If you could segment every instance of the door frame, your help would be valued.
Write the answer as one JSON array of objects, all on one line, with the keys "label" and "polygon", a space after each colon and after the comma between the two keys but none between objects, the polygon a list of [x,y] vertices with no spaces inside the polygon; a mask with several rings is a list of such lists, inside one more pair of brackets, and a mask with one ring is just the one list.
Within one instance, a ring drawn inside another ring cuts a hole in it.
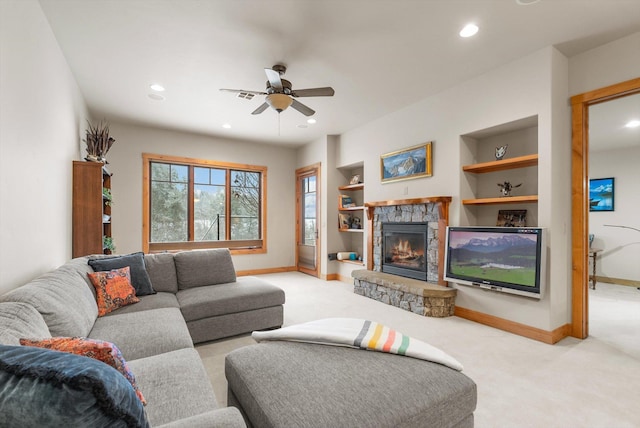
[{"label": "door frame", "polygon": [[[322,244],[320,231],[321,219],[321,163],[319,162],[311,165],[296,169],[295,173],[296,199],[296,210],[295,219],[296,235],[295,246],[295,264],[296,270],[319,278],[321,269],[320,262],[321,246]],[[300,187],[301,178],[310,175],[316,175],[316,226],[317,230],[316,245],[316,269],[312,270],[305,268],[299,266],[298,247],[301,243],[301,210],[302,204],[301,195],[302,191]]]},{"label": "door frame", "polygon": [[572,113],[572,238],[572,295],[571,336],[583,339],[588,336],[588,222],[589,207],[588,170],[588,156],[589,106],[630,95],[640,93],[640,78],[637,78],[571,97]]}]

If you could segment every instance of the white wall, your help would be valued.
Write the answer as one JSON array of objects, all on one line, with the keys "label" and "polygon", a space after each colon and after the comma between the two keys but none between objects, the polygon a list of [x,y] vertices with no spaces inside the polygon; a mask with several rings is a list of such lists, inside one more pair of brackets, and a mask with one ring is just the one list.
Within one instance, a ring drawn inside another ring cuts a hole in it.
[{"label": "white wall", "polygon": [[71,257],[72,160],[79,159],[79,149],[88,114],[82,95],[57,43],[38,2],[29,0],[1,0],[0,5],[0,262],[0,294],[62,264]]},{"label": "white wall", "polygon": [[112,210],[112,223],[114,242],[119,254],[141,251],[142,247],[142,153],[150,153],[255,165],[267,166],[267,254],[233,255],[236,270],[262,269],[294,266],[295,226],[295,150],[290,148],[213,137],[148,127],[112,122],[110,126],[111,133],[116,140],[107,157],[112,176],[112,192],[114,199]]},{"label": "white wall", "polygon": [[[570,157],[570,117],[568,104],[567,59],[553,48],[549,47],[480,76],[370,123],[341,135],[336,164],[340,167],[364,161],[365,202],[434,196],[453,196],[453,201],[450,208],[450,224],[457,225],[465,215],[460,203],[461,184],[461,136],[505,123],[538,115],[538,143],[539,161],[538,188],[540,195],[538,206],[538,226],[550,228],[549,257],[551,261],[547,276],[548,291],[544,299],[540,301],[459,286],[456,305],[549,331],[569,322],[570,256],[567,244],[570,219],[570,181],[568,177]],[[427,141],[433,141],[433,177],[383,184],[380,180],[379,155]]]},{"label": "white wall", "polygon": [[638,216],[640,209],[640,199],[638,189],[640,181],[640,169],[637,164],[640,159],[640,147],[592,152],[589,157],[589,170],[590,178],[598,178],[615,177],[615,188],[614,211],[610,212],[589,212],[589,232],[596,235],[592,247],[603,249],[596,264],[598,276],[621,279],[640,281],[640,233],[632,230],[619,228],[605,227],[604,224],[629,226],[640,229],[640,220]]},{"label": "white wall", "polygon": [[640,32],[638,32],[570,58],[569,63],[569,92],[571,96],[640,77]]}]

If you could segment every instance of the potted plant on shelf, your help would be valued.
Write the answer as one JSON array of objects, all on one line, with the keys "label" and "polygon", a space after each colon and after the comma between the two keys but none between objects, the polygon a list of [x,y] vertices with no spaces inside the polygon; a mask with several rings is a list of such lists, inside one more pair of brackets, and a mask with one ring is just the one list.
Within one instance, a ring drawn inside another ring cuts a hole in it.
[{"label": "potted plant on shelf", "polygon": [[107,123],[100,122],[98,125],[94,126],[88,123],[89,127],[86,131],[86,136],[84,140],[87,146],[86,148],[87,154],[85,160],[95,162],[101,162],[106,163],[106,155],[109,150],[115,141],[116,140],[109,135],[109,127]]},{"label": "potted plant on shelf", "polygon": [[113,204],[112,195],[110,189],[103,187],[102,191],[103,197],[104,202],[105,200],[105,205],[110,206],[114,205]]},{"label": "potted plant on shelf", "polygon": [[115,252],[115,246],[113,242],[113,238],[108,236],[103,236],[103,249],[106,255],[107,254],[111,254]]}]

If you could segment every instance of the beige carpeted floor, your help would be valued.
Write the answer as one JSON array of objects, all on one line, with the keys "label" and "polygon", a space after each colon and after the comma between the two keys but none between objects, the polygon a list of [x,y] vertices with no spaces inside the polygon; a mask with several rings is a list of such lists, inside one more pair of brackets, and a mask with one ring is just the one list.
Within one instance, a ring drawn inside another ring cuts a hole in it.
[{"label": "beige carpeted floor", "polygon": [[[349,317],[369,319],[385,324],[403,333],[437,346],[457,359],[464,365],[464,373],[478,384],[478,403],[475,415],[475,427],[598,427],[607,428],[640,427],[640,292],[636,288],[598,283],[595,291],[590,289],[590,322],[591,336],[585,340],[567,338],[555,345],[548,345],[456,317],[440,319],[424,317],[353,294],[351,285],[337,281],[325,282],[303,274],[293,272],[260,276],[284,289],[286,294],[285,326],[327,317]],[[224,356],[234,349],[255,343],[248,335],[208,343],[197,347],[206,367],[221,406],[226,404],[226,381],[224,375]]]}]

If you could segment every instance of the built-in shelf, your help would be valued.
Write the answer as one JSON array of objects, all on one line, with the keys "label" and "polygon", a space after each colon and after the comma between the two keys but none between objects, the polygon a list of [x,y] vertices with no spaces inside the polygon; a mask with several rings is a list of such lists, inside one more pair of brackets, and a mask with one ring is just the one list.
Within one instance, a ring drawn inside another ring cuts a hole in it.
[{"label": "built-in shelf", "polygon": [[363,229],[339,229],[340,232],[357,232],[361,233],[365,230]]},{"label": "built-in shelf", "polygon": [[364,188],[364,183],[357,183],[359,184],[354,184],[346,185],[338,187],[339,190],[344,191],[350,191],[363,190]]},{"label": "built-in shelf", "polygon": [[357,265],[364,266],[364,262],[363,261],[355,260],[337,260],[338,262],[343,263],[352,264]]},{"label": "built-in shelf", "polygon": [[365,208],[362,206],[355,206],[353,207],[339,207],[338,210],[341,211],[361,211]]},{"label": "built-in shelf", "polygon": [[513,158],[487,162],[468,165],[463,166],[463,171],[473,173],[486,173],[526,167],[537,166],[538,164],[538,154],[527,155]]},{"label": "built-in shelf", "polygon": [[497,197],[490,198],[468,199],[463,200],[462,203],[464,205],[480,205],[501,204],[524,203],[538,203],[538,195],[528,195],[526,196]]}]

